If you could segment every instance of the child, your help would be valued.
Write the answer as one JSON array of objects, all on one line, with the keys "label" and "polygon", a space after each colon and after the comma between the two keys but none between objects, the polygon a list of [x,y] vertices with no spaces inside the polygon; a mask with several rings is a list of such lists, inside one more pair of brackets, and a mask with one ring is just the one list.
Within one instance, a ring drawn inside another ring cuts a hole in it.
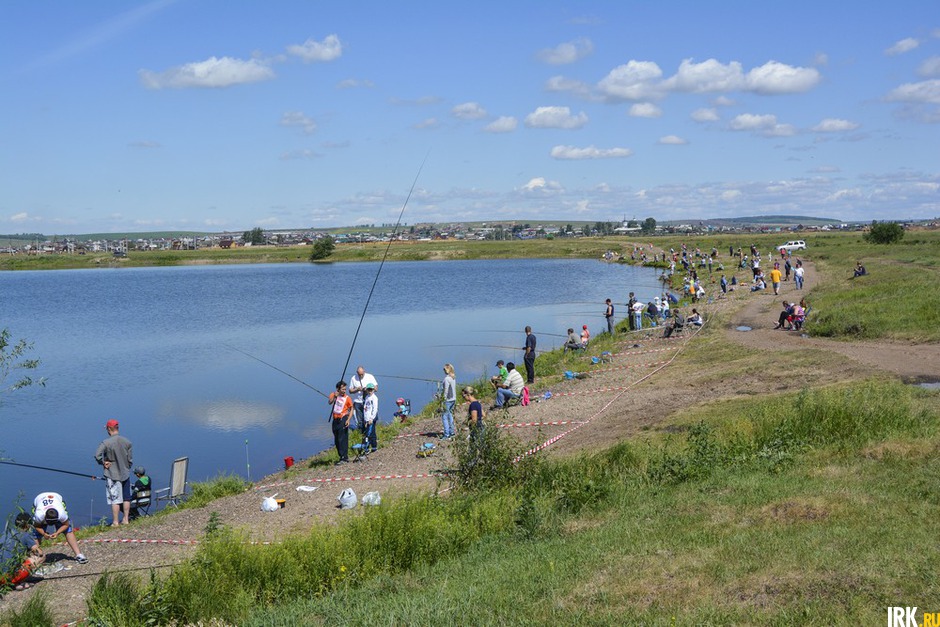
[{"label": "child", "polygon": [[394,414],[394,416],[399,418],[403,422],[409,417],[410,413],[410,402],[406,399],[402,398],[398,398],[396,401],[397,410]]},{"label": "child", "polygon": [[22,512],[16,516],[15,521],[16,532],[9,537],[4,539],[0,553],[0,587],[12,586],[16,590],[21,591],[31,586],[25,581],[34,570],[44,561],[45,557],[36,538],[29,530],[32,520],[32,515]]}]

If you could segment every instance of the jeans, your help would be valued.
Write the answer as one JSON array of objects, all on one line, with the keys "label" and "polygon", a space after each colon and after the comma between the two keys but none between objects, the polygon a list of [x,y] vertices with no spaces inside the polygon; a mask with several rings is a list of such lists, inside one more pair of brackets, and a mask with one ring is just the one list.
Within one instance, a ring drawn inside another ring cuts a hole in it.
[{"label": "jeans", "polygon": [[361,429],[362,435],[362,444],[368,444],[372,452],[377,451],[377,443],[376,426],[375,421],[367,425],[363,420]]},{"label": "jeans", "polygon": [[354,413],[356,421],[355,423],[355,427],[361,430],[364,426],[364,402],[360,403],[354,402],[353,405]]},{"label": "jeans", "polygon": [[614,320],[613,316],[606,317],[608,333],[612,335],[614,334]]},{"label": "jeans", "polygon": [[496,395],[496,406],[501,407],[509,400],[519,398],[519,395],[515,394],[511,389],[507,388],[498,388]]},{"label": "jeans", "polygon": [[455,434],[453,411],[455,406],[456,400],[444,401],[444,410],[442,418],[443,437],[453,437]]},{"label": "jeans", "polygon": [[642,328],[642,312],[633,312],[634,324],[634,330],[638,330]]},{"label": "jeans", "polygon": [[794,275],[794,279],[795,283],[797,289],[802,290],[803,284],[803,277],[799,275]]}]

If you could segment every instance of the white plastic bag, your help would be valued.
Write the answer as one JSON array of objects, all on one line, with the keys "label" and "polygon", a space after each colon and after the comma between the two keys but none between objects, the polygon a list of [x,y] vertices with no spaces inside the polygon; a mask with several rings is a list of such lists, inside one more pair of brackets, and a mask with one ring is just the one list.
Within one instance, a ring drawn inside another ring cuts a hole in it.
[{"label": "white plastic bag", "polygon": [[376,506],[381,504],[381,497],[379,491],[372,491],[367,493],[362,497],[361,501],[362,505],[367,505]]},{"label": "white plastic bag", "polygon": [[356,507],[358,503],[358,499],[356,493],[350,488],[346,488],[339,496],[337,500],[339,501],[341,509],[351,509]]},{"label": "white plastic bag", "polygon": [[261,504],[261,510],[265,512],[273,512],[279,509],[279,506],[273,495],[264,499]]}]

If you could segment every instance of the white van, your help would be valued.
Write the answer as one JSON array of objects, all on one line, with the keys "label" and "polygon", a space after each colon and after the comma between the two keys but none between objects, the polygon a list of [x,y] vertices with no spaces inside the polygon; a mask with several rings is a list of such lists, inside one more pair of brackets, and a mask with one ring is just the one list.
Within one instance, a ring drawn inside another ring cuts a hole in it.
[{"label": "white van", "polygon": [[785,250],[791,252],[795,250],[802,250],[806,249],[805,241],[801,240],[793,240],[795,241],[790,241],[783,245],[778,246],[776,250]]}]

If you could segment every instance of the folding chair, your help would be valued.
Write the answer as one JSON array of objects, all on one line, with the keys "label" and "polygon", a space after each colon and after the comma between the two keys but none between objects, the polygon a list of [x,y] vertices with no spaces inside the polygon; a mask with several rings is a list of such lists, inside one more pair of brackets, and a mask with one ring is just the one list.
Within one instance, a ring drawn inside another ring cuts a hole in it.
[{"label": "folding chair", "polygon": [[374,421],[367,431],[365,428],[359,430],[363,440],[359,443],[351,445],[351,447],[356,454],[353,463],[365,461],[370,453],[369,435],[375,432],[375,425]]},{"label": "folding chair", "polygon": [[173,461],[171,468],[170,483],[168,488],[161,489],[156,491],[158,504],[161,501],[166,501],[175,506],[179,505],[186,497],[187,478],[189,457],[182,457]]},{"label": "folding chair", "polygon": [[149,515],[149,510],[152,500],[150,488],[145,490],[140,490],[135,493],[130,502],[130,515],[131,519],[135,519],[142,515]]}]

